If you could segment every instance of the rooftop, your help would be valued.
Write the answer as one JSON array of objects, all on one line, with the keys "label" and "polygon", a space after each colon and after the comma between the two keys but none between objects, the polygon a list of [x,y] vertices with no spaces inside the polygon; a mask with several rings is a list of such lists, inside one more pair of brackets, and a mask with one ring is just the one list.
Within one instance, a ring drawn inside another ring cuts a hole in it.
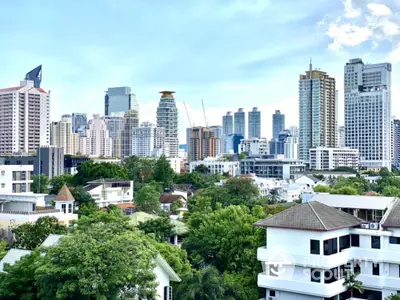
[{"label": "rooftop", "polygon": [[340,195],[324,194],[316,194],[312,197],[311,201],[317,201],[324,204],[334,207],[338,208],[369,209],[380,210],[384,210],[397,198],[393,197],[372,196],[350,195]]},{"label": "rooftop", "polygon": [[381,223],[382,227],[389,227],[400,228],[400,200],[398,199],[396,199],[391,209],[384,218]]},{"label": "rooftop", "polygon": [[67,186],[64,184],[62,188],[60,190],[57,196],[56,197],[55,201],[59,201],[63,202],[68,201],[75,201],[75,200]]},{"label": "rooftop", "polygon": [[160,202],[164,204],[168,203],[172,203],[179,200],[180,199],[185,198],[181,195],[167,194],[161,194],[160,197]]},{"label": "rooftop", "polygon": [[3,272],[4,264],[5,263],[7,263],[11,265],[15,264],[15,262],[19,261],[23,256],[28,255],[32,252],[30,250],[14,249],[10,249],[0,262],[0,272]]},{"label": "rooftop", "polygon": [[316,201],[312,201],[297,205],[270,217],[259,221],[254,225],[267,228],[269,227],[318,231],[328,231],[357,226],[362,223],[362,220],[355,217],[354,216],[329,206]]}]

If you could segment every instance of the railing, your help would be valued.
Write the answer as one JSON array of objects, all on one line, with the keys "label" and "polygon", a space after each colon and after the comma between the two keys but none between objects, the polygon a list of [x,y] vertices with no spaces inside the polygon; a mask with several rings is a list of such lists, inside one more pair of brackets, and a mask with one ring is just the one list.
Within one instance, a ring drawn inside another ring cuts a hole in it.
[{"label": "railing", "polygon": [[42,210],[26,212],[28,211],[12,211],[6,210],[0,211],[0,214],[12,214],[29,215],[33,215],[49,213],[57,213],[61,211],[57,209],[44,209]]}]

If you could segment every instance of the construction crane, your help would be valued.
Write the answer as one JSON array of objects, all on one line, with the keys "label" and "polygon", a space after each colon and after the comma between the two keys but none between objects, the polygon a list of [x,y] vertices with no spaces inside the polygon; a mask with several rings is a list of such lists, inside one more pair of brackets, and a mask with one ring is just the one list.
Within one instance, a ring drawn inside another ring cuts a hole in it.
[{"label": "construction crane", "polygon": [[189,123],[190,128],[192,128],[193,127],[190,117],[187,107],[185,102],[183,102],[187,116]]},{"label": "construction crane", "polygon": [[206,128],[208,128],[208,124],[206,116],[204,103],[203,99],[201,100],[202,104],[203,111],[205,123]]}]

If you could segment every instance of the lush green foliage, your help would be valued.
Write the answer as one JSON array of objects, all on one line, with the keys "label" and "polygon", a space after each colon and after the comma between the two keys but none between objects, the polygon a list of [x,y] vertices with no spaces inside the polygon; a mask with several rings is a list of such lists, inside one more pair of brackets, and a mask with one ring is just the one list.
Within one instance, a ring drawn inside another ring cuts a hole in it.
[{"label": "lush green foliage", "polygon": [[180,184],[190,184],[194,186],[199,189],[201,189],[209,187],[214,186],[214,183],[218,182],[221,178],[221,176],[217,174],[204,174],[196,172],[191,172],[193,173],[176,174],[174,180],[175,183]]},{"label": "lush green foliage", "polygon": [[162,183],[163,188],[170,188],[173,182],[173,180],[175,173],[171,167],[169,162],[163,154],[156,162],[155,164],[154,171],[154,180],[157,182]]},{"label": "lush green foliage", "polygon": [[363,293],[364,291],[364,289],[362,285],[362,282],[356,279],[358,275],[349,271],[345,273],[345,282],[344,280],[343,285],[346,289],[346,290],[350,292],[352,298],[353,296],[354,291],[359,291],[357,292]]},{"label": "lush green foliage", "polygon": [[152,159],[143,158],[132,156],[125,159],[124,160],[122,165],[126,168],[128,173],[129,179],[133,180],[136,182],[144,183],[148,183],[151,179],[153,177],[156,160]]},{"label": "lush green foliage", "polygon": [[389,295],[391,296],[386,297],[386,299],[384,300],[400,300],[400,295],[396,294],[398,295],[394,294]]},{"label": "lush green foliage", "polygon": [[136,209],[137,211],[141,211],[152,214],[157,214],[160,210],[161,209],[160,202],[160,193],[158,187],[154,185],[150,184],[146,184],[136,193],[134,201],[135,203]]},{"label": "lush green foliage", "polygon": [[209,169],[206,165],[202,164],[201,164],[197,166],[196,166],[194,170],[194,172],[200,173],[201,174],[205,174],[209,173],[210,170]]},{"label": "lush green foliage", "polygon": [[58,224],[58,220],[54,217],[49,217],[47,216],[39,218],[35,223],[25,223],[20,225],[12,230],[15,235],[16,240],[14,247],[21,249],[33,250],[40,246],[42,242],[46,239],[49,234],[63,234],[67,232],[67,227]]},{"label": "lush green foliage", "polygon": [[41,193],[48,194],[48,192],[49,178],[44,174],[40,174],[40,176],[38,175],[32,175],[31,178],[33,181],[31,185],[31,191],[35,193]]},{"label": "lush green foliage", "polygon": [[168,243],[164,242],[160,243],[156,242],[154,246],[159,253],[168,263],[171,267],[181,278],[187,274],[191,272],[191,265],[188,259],[186,251]]},{"label": "lush green foliage", "polygon": [[74,176],[69,174],[64,174],[62,175],[53,177],[50,181],[49,183],[51,187],[49,191],[49,194],[57,194],[65,183],[67,186],[71,186],[73,183]]},{"label": "lush green foliage", "polygon": [[87,191],[81,186],[76,186],[78,187],[70,187],[69,189],[71,193],[75,200],[75,204],[81,206],[79,205],[86,204],[90,204],[90,203],[94,204],[95,201]]},{"label": "lush green foliage", "polygon": [[7,252],[8,244],[4,241],[0,240],[0,260],[5,256]]},{"label": "lush green foliage", "polygon": [[78,168],[78,173],[74,175],[74,180],[73,178],[74,185],[84,185],[88,182],[93,180],[104,179],[127,179],[129,178],[127,169],[121,165],[117,164],[109,163],[95,163],[91,160],[81,164]]},{"label": "lush green foliage", "polygon": [[155,219],[149,220],[145,222],[139,223],[138,228],[147,234],[151,234],[158,242],[163,242],[167,241],[170,237],[174,235],[173,226],[170,222],[169,218],[166,217],[162,218],[161,217]]}]

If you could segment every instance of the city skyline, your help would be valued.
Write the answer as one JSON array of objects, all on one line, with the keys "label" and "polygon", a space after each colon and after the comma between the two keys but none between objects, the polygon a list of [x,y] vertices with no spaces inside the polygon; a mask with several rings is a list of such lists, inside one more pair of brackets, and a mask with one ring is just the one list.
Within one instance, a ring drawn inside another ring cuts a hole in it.
[{"label": "city skyline", "polygon": [[[154,5],[134,1],[118,3],[104,1],[97,6],[98,11],[91,18],[84,12],[91,6],[90,1],[82,4],[81,11],[76,14],[74,24],[64,23],[66,12],[75,9],[72,4],[45,5],[46,9],[39,3],[27,3],[22,7],[35,15],[35,27],[27,26],[29,20],[16,21],[6,12],[22,8],[16,3],[5,3],[1,14],[0,31],[6,40],[11,38],[17,42],[0,49],[0,61],[2,68],[0,79],[3,87],[16,86],[25,73],[39,65],[43,65],[43,88],[52,92],[51,121],[57,121],[63,113],[84,112],[91,116],[96,113],[103,113],[104,90],[112,86],[130,86],[137,97],[141,112],[140,121],[150,121],[154,123],[158,101],[158,91],[165,89],[175,90],[179,116],[179,143],[185,142],[185,130],[189,125],[181,102],[186,101],[193,124],[197,126],[205,125],[200,100],[204,99],[209,125],[221,125],[221,117],[227,111],[236,111],[238,107],[244,107],[246,112],[256,105],[263,114],[261,136],[270,138],[272,118],[270,111],[281,110],[287,117],[287,127],[298,124],[297,76],[305,69],[311,56],[315,67],[326,71],[336,79],[339,95],[339,124],[344,125],[343,64],[350,59],[359,57],[369,63],[390,62],[393,66],[392,114],[400,117],[399,88],[400,38],[398,16],[400,6],[393,1],[385,1],[385,5],[373,2],[316,0],[314,9],[307,10],[291,1],[282,4],[259,1],[230,1],[223,5],[210,0],[199,3],[185,3],[180,5],[156,3],[168,13],[156,15],[163,27],[153,23]],[[112,26],[87,26],[88,22],[97,25],[99,15],[107,10]],[[141,9],[141,18],[127,22],[119,15]],[[134,47],[121,37],[128,33],[138,35]],[[39,38],[46,41],[26,50],[24,44],[29,42],[35,44]],[[199,54],[199,45],[207,41],[208,47]],[[27,37],[21,27],[30,27],[30,33]],[[292,40],[291,47],[287,47],[287,40]],[[278,25],[279,31],[270,30]],[[285,11],[284,17],[277,12]]]}]

